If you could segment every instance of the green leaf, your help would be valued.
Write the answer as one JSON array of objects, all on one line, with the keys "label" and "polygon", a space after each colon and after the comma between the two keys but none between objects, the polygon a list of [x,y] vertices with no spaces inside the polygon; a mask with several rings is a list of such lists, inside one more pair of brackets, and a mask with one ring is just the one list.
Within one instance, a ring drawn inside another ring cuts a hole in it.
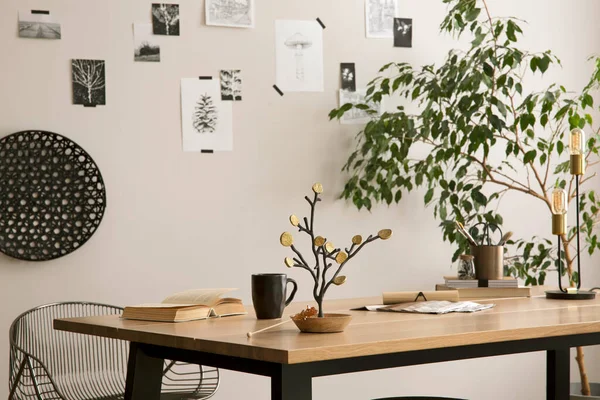
[{"label": "green leaf", "polygon": [[485,206],[487,203],[487,197],[477,190],[475,190],[471,192],[471,196],[474,201],[479,204],[483,206]]},{"label": "green leaf", "polygon": [[539,68],[542,73],[545,73],[549,66],[551,60],[550,59],[547,55],[543,56],[545,57],[539,58],[538,65]]},{"label": "green leaf", "polygon": [[430,188],[427,192],[424,198],[425,205],[429,204],[431,201],[433,197],[434,193],[434,189],[432,188]]},{"label": "green leaf", "polygon": [[538,62],[539,62],[537,57],[532,57],[530,63],[530,68],[532,72],[535,72],[538,67]]},{"label": "green leaf", "polygon": [[523,160],[524,164],[527,164],[531,162],[536,159],[537,154],[536,150],[531,150],[526,153]]},{"label": "green leaf", "polygon": [[564,149],[564,143],[562,141],[558,141],[556,144],[557,153],[560,155],[561,155]]},{"label": "green leaf", "polygon": [[467,13],[465,17],[466,21],[470,22],[476,20],[479,15],[481,11],[481,9],[479,8],[473,8]]}]

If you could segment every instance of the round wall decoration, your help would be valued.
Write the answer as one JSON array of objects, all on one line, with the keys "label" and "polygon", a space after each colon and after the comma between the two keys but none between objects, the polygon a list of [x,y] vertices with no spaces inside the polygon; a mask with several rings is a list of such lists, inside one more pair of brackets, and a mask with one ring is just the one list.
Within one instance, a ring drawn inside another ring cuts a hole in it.
[{"label": "round wall decoration", "polygon": [[36,261],[51,260],[68,254],[80,247],[91,237],[98,227],[103,217],[106,205],[106,196],[104,182],[97,166],[88,153],[73,141],[59,134],[43,131],[23,131],[12,134],[0,139],[0,251],[17,259]]}]

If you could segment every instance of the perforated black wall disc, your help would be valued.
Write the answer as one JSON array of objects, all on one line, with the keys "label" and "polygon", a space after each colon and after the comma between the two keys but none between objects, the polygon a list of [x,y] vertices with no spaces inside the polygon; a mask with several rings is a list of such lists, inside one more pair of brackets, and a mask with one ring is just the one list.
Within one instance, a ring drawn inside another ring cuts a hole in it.
[{"label": "perforated black wall disc", "polygon": [[84,244],[97,229],[103,217],[106,205],[106,193],[103,179],[96,164],[87,152],[74,142],[59,134],[43,131],[23,131],[12,134],[0,139],[0,251],[14,258],[33,261],[51,260],[73,252]]}]

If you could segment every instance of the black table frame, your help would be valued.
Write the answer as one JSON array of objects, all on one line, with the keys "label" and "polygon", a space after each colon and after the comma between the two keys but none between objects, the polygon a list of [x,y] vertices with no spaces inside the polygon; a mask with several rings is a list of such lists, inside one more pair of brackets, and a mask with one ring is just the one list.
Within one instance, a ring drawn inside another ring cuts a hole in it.
[{"label": "black table frame", "polygon": [[[162,376],[163,360],[167,359],[203,365],[263,376],[271,377],[271,400],[312,400],[312,378],[357,372],[440,362],[541,351],[547,351],[547,400],[568,400],[570,381],[570,348],[600,344],[600,333],[582,334],[452,347],[366,356],[293,364],[282,364],[182,349],[138,343],[131,343],[128,368],[125,400],[159,400]],[[402,393],[392,393],[396,397]]]}]

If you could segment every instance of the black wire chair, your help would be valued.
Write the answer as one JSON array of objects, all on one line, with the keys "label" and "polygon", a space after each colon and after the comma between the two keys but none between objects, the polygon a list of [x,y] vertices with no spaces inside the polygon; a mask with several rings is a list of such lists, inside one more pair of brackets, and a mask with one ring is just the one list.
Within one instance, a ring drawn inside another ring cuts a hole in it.
[{"label": "black wire chair", "polygon": [[[109,305],[84,302],[65,302],[39,306],[22,314],[12,323],[9,333],[10,350],[9,385],[9,400],[119,400],[124,398],[125,383],[129,346],[128,342],[119,340],[53,330],[53,320],[57,318],[66,318],[121,314],[122,308]],[[175,400],[180,399],[208,399],[214,395],[219,385],[219,370],[215,368],[166,360],[163,375],[161,399]]]}]

